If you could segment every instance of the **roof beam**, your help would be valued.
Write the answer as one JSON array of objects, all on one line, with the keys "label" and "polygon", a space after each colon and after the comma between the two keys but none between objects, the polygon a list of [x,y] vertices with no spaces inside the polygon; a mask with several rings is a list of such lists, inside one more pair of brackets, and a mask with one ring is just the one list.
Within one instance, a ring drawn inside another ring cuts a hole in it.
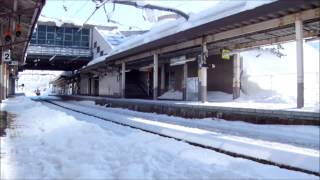
[{"label": "roof beam", "polygon": [[270,20],[254,24],[249,25],[242,27],[219,33],[207,36],[208,43],[213,42],[219,41],[239,36],[241,36],[257,32],[264,31],[272,29],[274,29],[294,24],[296,16],[300,16],[303,22],[304,21],[315,19],[319,19],[320,17],[320,8],[316,8],[316,9],[307,10],[299,13],[292,14],[275,19]]}]

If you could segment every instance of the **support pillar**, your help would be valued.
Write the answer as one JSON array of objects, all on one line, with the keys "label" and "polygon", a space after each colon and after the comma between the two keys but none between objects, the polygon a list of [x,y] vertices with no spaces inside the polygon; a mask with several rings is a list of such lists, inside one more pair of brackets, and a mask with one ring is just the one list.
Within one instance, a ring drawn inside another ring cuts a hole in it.
[{"label": "support pillar", "polygon": [[153,73],[153,99],[156,100],[158,95],[158,54],[154,54],[153,56],[154,60]]},{"label": "support pillar", "polygon": [[125,70],[125,62],[122,62],[121,75],[121,97],[124,98],[125,98],[125,81],[126,77]]},{"label": "support pillar", "polygon": [[160,84],[161,82],[160,87],[160,92],[161,94],[165,93],[165,64],[162,64],[161,69],[161,80]]},{"label": "support pillar", "polygon": [[8,72],[7,65],[8,64],[4,63],[3,64],[4,70],[3,68],[4,72],[3,73],[4,77],[3,82],[4,90],[4,94],[3,98],[6,99],[7,99],[8,95],[7,91],[8,93]]},{"label": "support pillar", "polygon": [[207,102],[207,67],[201,67],[199,71],[199,87],[200,97],[200,101],[204,103],[205,102]]},{"label": "support pillar", "polygon": [[241,65],[241,61],[240,56],[239,54],[235,54],[233,57],[233,99],[236,99],[240,97],[240,81]]},{"label": "support pillar", "polygon": [[0,102],[4,99],[3,96],[4,92],[3,94],[4,90],[4,86],[3,83],[4,85],[3,81],[4,83],[3,78],[3,74],[4,76],[3,69],[3,63],[0,62],[1,63],[0,66]]},{"label": "support pillar", "polygon": [[183,66],[183,77],[182,84],[183,100],[186,101],[187,99],[187,84],[188,70],[188,66],[187,61]]},{"label": "support pillar", "polygon": [[208,66],[206,61],[208,56],[208,51],[206,41],[203,37],[202,48],[202,52],[200,58],[198,74],[199,80],[199,86],[198,84],[199,91],[198,89],[199,96],[198,96],[200,101],[204,103],[205,102],[207,102],[207,70]]},{"label": "support pillar", "polygon": [[298,16],[296,19],[295,23],[296,37],[296,43],[297,61],[297,108],[301,108],[304,107],[304,74],[303,55],[303,23],[300,17]]}]

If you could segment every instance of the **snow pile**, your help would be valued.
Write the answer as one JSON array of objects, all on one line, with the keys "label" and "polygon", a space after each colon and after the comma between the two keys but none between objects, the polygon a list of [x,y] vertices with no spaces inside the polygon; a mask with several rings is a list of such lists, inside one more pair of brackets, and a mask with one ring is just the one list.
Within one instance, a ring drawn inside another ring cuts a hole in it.
[{"label": "snow pile", "polygon": [[[283,48],[282,53],[286,55],[280,58],[269,52],[262,53],[257,50],[242,52],[244,71],[242,77],[242,89],[246,95],[240,99],[247,100],[256,100],[256,102],[263,102],[282,103],[295,104],[296,102],[297,85],[296,64],[296,54],[291,52],[296,52],[296,47],[295,42],[282,44]],[[304,43],[304,62],[305,102],[306,106],[319,107],[319,58],[320,60],[319,50],[308,43]]]},{"label": "snow pile", "polygon": [[157,98],[159,99],[165,99],[178,100],[182,100],[182,92],[180,91],[170,90],[166,92],[162,95]]},{"label": "snow pile", "polygon": [[[80,114],[74,115],[67,115],[66,113],[51,109],[24,97],[19,97],[4,102],[1,108],[17,115],[14,123],[16,129],[6,129],[7,136],[1,138],[1,162],[1,179],[108,179],[209,179],[213,177],[224,179],[251,179],[280,178],[316,179],[317,177],[283,169],[233,157],[191,146],[182,142],[178,142],[168,138],[164,138],[128,128],[119,126]],[[100,122],[95,124],[89,123],[84,121]],[[78,122],[78,118],[84,120]]]}]

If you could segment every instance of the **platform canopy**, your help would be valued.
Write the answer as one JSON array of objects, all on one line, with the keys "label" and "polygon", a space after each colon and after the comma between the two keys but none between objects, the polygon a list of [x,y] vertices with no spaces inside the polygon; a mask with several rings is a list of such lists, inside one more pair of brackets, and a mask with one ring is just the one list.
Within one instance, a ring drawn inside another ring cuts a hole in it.
[{"label": "platform canopy", "polygon": [[1,32],[0,41],[0,51],[5,51],[9,49],[11,50],[11,59],[19,62],[20,65],[24,63],[25,59],[26,50],[29,42],[31,38],[32,33],[41,11],[45,3],[45,0],[0,0],[0,34]]}]

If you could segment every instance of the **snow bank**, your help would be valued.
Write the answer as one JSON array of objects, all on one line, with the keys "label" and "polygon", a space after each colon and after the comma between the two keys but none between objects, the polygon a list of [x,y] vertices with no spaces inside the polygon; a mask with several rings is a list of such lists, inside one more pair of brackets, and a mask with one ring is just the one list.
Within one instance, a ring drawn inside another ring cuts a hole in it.
[{"label": "snow bank", "polygon": [[14,122],[14,129],[6,129],[7,136],[1,138],[1,163],[1,178],[8,179],[123,179],[209,179],[213,177],[221,179],[251,179],[280,178],[317,179],[317,177],[261,164],[246,160],[235,158],[218,153],[194,147],[184,143],[119,126],[99,120],[100,125],[77,120],[78,118],[94,122],[98,120],[81,114],[69,115],[63,112],[51,109],[23,97],[7,100],[1,104],[1,108],[17,115]]},{"label": "snow bank", "polygon": [[167,99],[178,100],[182,100],[182,92],[180,91],[170,90],[166,92],[162,95],[157,98],[159,99]]},{"label": "snow bank", "polygon": [[[276,103],[296,104],[297,83],[296,66],[296,54],[291,52],[296,52],[296,43],[294,42],[282,44],[283,48],[281,52],[286,55],[280,58],[269,52],[264,52],[262,53],[258,50],[254,50],[241,53],[243,57],[243,63],[244,71],[242,77],[242,89],[246,95],[240,99],[244,100],[249,100],[253,99],[257,102],[264,102],[258,99],[264,99],[265,102]],[[314,47],[309,43],[304,43],[304,74],[305,102],[306,106],[313,107],[319,109],[319,90],[320,89],[319,82],[319,68],[320,62],[319,47],[318,49]]]},{"label": "snow bank", "polygon": [[80,106],[77,104],[72,104],[64,102],[59,102],[54,102],[66,107],[77,110],[115,121],[144,129],[150,131],[185,140],[190,142],[199,143],[206,146],[217,148],[231,152],[266,160],[280,164],[288,165],[317,172],[320,170],[319,161],[319,151],[306,148],[295,147],[291,145],[277,143],[258,140],[251,138],[222,134],[212,131],[205,130],[197,128],[191,128],[184,126],[167,123],[159,122],[135,116],[129,116],[125,114],[108,112],[104,109],[97,109],[96,107]]}]

